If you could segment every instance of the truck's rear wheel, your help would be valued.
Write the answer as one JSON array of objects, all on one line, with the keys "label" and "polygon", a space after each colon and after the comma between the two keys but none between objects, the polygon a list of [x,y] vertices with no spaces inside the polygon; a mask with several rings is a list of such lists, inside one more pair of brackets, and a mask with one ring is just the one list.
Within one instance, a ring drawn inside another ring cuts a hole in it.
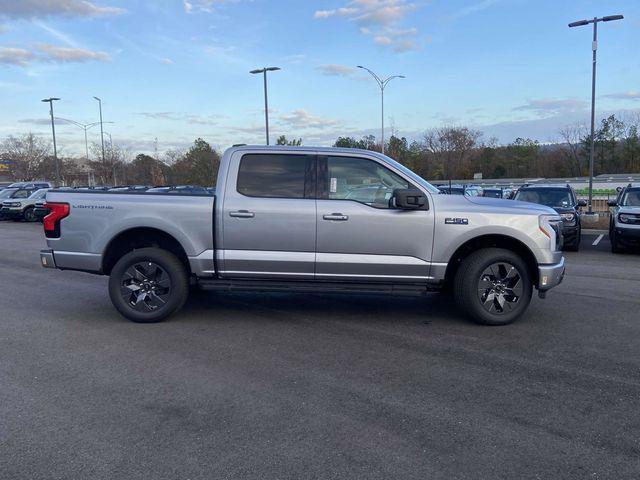
[{"label": "truck's rear wheel", "polygon": [[532,294],[532,282],[526,265],[520,257],[511,251],[497,248],[488,248],[477,251],[465,258],[457,272],[454,282],[454,294],[456,302],[463,311],[468,314],[478,323],[489,325],[506,325],[516,320],[526,309],[530,302]]},{"label": "truck's rear wheel", "polygon": [[189,291],[189,285],[187,273],[184,266],[176,256],[165,250],[157,248],[141,248],[133,251],[123,256],[112,269],[109,282],[109,294],[115,308],[126,318],[132,321],[142,323],[151,323],[161,321],[181,308],[187,299]]}]

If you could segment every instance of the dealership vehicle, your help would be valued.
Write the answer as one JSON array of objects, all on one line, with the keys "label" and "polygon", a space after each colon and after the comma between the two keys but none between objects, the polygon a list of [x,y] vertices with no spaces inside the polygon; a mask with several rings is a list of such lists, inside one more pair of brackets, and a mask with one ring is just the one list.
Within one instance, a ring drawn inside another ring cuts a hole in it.
[{"label": "dealership vehicle", "polygon": [[45,207],[46,201],[47,200],[42,199],[37,201],[34,205],[34,215],[36,219],[36,221],[42,221],[43,218],[50,213],[49,209]]},{"label": "dealership vehicle", "polygon": [[25,189],[36,190],[42,188],[51,188],[52,186],[50,182],[42,181],[29,181],[25,182],[16,182],[9,185],[9,188],[20,188]]},{"label": "dealership vehicle", "polygon": [[34,193],[34,189],[17,188],[13,187],[14,188],[8,188],[0,192],[0,219],[7,220],[5,219],[14,218],[11,214],[10,208],[6,207],[5,209],[5,203],[19,203],[19,202],[27,199],[30,195]]},{"label": "dealership vehicle", "polygon": [[562,280],[565,268],[560,246],[560,216],[550,207],[498,199],[445,195],[410,170],[387,157],[372,151],[332,148],[239,146],[227,150],[221,160],[215,195],[174,195],[159,193],[65,192],[49,191],[46,206],[52,211],[43,221],[48,248],[40,253],[43,267],[78,270],[110,276],[109,293],[114,306],[125,317],[137,322],[158,322],[178,310],[187,299],[190,284],[211,289],[233,290],[254,289],[293,291],[392,294],[420,294],[436,290],[450,291],[460,308],[480,324],[503,325],[512,322],[526,310],[535,286],[541,297]]},{"label": "dealership vehicle", "polygon": [[636,247],[640,246],[640,184],[630,184],[621,190],[616,200],[609,201],[609,205],[614,207],[611,216],[609,232],[611,247],[613,253],[620,253],[627,247]]},{"label": "dealership vehicle", "polygon": [[455,195],[478,196],[483,196],[483,188],[475,185],[443,185],[437,187],[441,193],[446,194]]},{"label": "dealership vehicle", "polygon": [[10,199],[2,201],[2,205],[1,212],[4,217],[15,220],[23,220],[29,222],[33,222],[38,220],[35,214],[35,205],[37,201],[44,200],[46,194],[49,188],[43,188],[32,192],[27,198],[20,198],[14,197]]},{"label": "dealership vehicle", "polygon": [[488,188],[484,187],[483,190],[483,196],[493,198],[503,198],[507,199],[510,198],[513,190],[510,188],[496,187],[492,188]]},{"label": "dealership vehicle", "polygon": [[520,201],[545,205],[554,209],[562,217],[562,228],[563,246],[564,250],[579,251],[581,236],[581,218],[580,207],[586,206],[585,200],[577,200],[574,190],[568,185],[528,185],[524,184],[518,191],[514,199]]}]

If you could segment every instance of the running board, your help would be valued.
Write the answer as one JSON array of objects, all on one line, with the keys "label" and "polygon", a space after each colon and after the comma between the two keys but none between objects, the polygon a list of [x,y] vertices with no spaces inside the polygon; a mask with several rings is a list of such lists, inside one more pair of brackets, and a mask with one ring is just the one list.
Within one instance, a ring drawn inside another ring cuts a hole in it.
[{"label": "running board", "polygon": [[231,292],[242,291],[261,291],[307,293],[344,293],[400,295],[414,296],[420,295],[439,290],[438,285],[416,284],[359,283],[351,282],[313,281],[301,281],[241,279],[212,279],[202,278],[197,280],[199,286],[207,290],[222,290]]}]

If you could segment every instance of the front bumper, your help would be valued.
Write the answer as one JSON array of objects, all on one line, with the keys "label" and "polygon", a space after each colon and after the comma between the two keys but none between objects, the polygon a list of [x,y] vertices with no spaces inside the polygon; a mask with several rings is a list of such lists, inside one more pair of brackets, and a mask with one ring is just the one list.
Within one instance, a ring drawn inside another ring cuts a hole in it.
[{"label": "front bumper", "polygon": [[40,251],[40,257],[41,265],[45,268],[57,268],[55,263],[55,259],[53,254],[53,250],[49,249],[45,249]]},{"label": "front bumper", "polygon": [[564,246],[569,245],[573,245],[579,241],[580,227],[577,225],[568,225],[564,224],[562,229],[563,243]]},{"label": "front bumper", "polygon": [[559,263],[548,265],[538,265],[538,283],[537,287],[539,291],[546,291],[560,284],[564,278],[565,272],[565,260],[562,256]]},{"label": "front bumper", "polygon": [[621,227],[619,224],[615,226],[615,237],[617,241],[626,245],[632,246],[636,246],[640,245],[640,229],[638,226],[632,227]]},{"label": "front bumper", "polygon": [[0,209],[0,217],[2,218],[11,219],[22,218],[23,214],[23,213],[22,209],[18,209],[18,208],[15,209],[4,207]]}]

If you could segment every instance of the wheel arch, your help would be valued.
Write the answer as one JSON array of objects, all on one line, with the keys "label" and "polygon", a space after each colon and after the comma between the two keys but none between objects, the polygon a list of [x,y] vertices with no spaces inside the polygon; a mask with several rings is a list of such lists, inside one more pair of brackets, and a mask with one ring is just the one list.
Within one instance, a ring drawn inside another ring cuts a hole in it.
[{"label": "wheel arch", "polygon": [[458,247],[451,257],[445,272],[445,285],[452,285],[453,280],[463,260],[472,253],[480,249],[487,248],[501,248],[512,251],[521,257],[527,266],[533,286],[538,284],[538,264],[535,255],[528,246],[518,239],[508,235],[500,234],[485,234],[468,240]]},{"label": "wheel arch", "polygon": [[102,273],[109,275],[112,269],[119,259],[126,254],[134,250],[142,248],[153,247],[164,249],[174,254],[183,264],[189,275],[191,275],[191,270],[187,255],[181,243],[172,235],[162,230],[151,227],[135,227],[123,231],[119,233],[111,239],[104,250],[102,257]]}]

